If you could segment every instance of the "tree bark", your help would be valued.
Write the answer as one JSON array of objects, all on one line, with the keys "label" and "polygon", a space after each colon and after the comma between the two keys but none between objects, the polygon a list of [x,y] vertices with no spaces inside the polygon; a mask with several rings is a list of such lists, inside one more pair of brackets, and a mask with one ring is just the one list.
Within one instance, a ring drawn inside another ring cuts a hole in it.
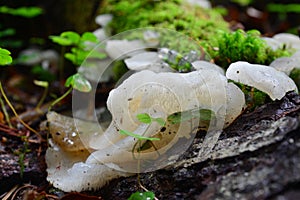
[{"label": "tree bark", "polygon": [[[202,136],[196,137],[193,144],[187,152],[172,167],[154,172],[143,174],[141,176],[141,181],[147,189],[153,191],[158,199],[199,199],[203,200],[224,199],[295,199],[299,199],[300,193],[300,135],[299,122],[300,97],[294,93],[290,93],[283,100],[270,103],[259,108],[251,113],[241,115],[231,126],[224,130],[213,148],[209,153],[204,150],[204,154],[198,154],[201,150]],[[124,199],[129,198],[130,194],[138,190],[137,177],[117,179],[101,190],[101,193],[104,199]]]}]

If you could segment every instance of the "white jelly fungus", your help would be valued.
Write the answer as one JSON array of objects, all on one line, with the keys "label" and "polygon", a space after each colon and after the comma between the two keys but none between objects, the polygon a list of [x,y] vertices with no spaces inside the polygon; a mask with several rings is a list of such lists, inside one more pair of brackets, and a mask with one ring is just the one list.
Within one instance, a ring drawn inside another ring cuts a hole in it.
[{"label": "white jelly fungus", "polygon": [[[159,124],[153,123],[150,127],[137,121],[135,116],[140,113],[148,113],[154,117],[159,117],[164,119],[173,114],[202,108],[212,110],[217,118],[209,125],[208,130],[219,130],[232,121],[239,115],[244,105],[244,98],[238,88],[227,83],[226,77],[214,70],[200,70],[182,74],[165,72],[160,73],[144,70],[132,75],[117,87],[110,92],[107,104],[108,108],[112,115],[112,121],[109,127],[104,131],[97,129],[98,124],[77,121],[76,126],[72,125],[72,118],[63,116],[50,112],[47,116],[51,135],[55,145],[47,150],[46,159],[48,167],[48,179],[54,186],[66,191],[80,191],[102,187],[107,181],[120,176],[128,176],[132,172],[137,172],[137,163],[132,154],[132,150],[136,143],[137,139],[119,134],[120,129],[131,131],[137,134],[145,133],[146,137],[156,136],[162,139],[155,144],[158,149],[152,147],[142,154],[141,158],[152,161],[158,159],[157,167],[163,167],[173,160],[166,159],[161,161],[162,156],[169,158],[182,154],[182,146],[189,146],[185,144],[177,144],[180,138],[192,139],[199,124],[199,120],[190,120],[175,124],[168,122],[162,130]],[[145,171],[150,170],[152,166],[144,166],[140,168]],[[229,110],[232,114],[226,115]],[[231,102],[237,103],[235,107]]]},{"label": "white jelly fungus", "polygon": [[238,62],[232,63],[229,67],[226,72],[226,77],[231,80],[253,87],[264,92],[269,95],[272,100],[279,100],[283,98],[287,92],[292,91],[296,91],[297,87],[292,79],[290,78],[284,73],[277,70],[272,67],[263,65],[256,64],[252,64],[245,62],[240,61]]}]

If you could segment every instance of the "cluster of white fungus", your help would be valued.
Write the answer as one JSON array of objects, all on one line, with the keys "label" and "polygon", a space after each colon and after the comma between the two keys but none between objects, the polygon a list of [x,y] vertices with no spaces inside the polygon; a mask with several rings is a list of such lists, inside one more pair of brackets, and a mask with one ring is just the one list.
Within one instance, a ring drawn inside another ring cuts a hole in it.
[{"label": "cluster of white fungus", "polygon": [[[195,70],[187,73],[175,73],[173,69],[166,67],[156,52],[139,51],[132,54],[127,53],[142,49],[143,45],[138,41],[116,40],[107,42],[106,50],[111,58],[118,59],[126,57],[125,62],[129,69],[136,71],[110,92],[107,102],[107,106],[112,116],[112,121],[108,128],[102,131],[97,123],[84,122],[76,119],[76,127],[74,127],[74,119],[51,112],[47,115],[53,144],[47,151],[46,156],[48,179],[54,186],[65,191],[78,191],[96,189],[100,188],[112,179],[122,176],[128,176],[137,171],[125,167],[127,166],[136,167],[136,160],[131,152],[135,149],[136,138],[120,134],[119,130],[125,130],[148,137],[160,137],[161,141],[157,143],[158,149],[151,148],[140,157],[144,159],[154,159],[169,152],[181,138],[190,138],[200,124],[189,121],[184,121],[178,124],[172,124],[167,122],[163,128],[158,124],[145,125],[136,119],[136,114],[147,113],[153,117],[161,118],[167,121],[168,116],[192,110],[207,109],[212,111],[215,117],[209,125],[206,130],[220,130],[229,125],[239,116],[245,106],[245,98],[243,92],[230,80],[254,87],[268,94],[272,100],[282,99],[288,91],[298,91],[295,83],[289,78],[287,74],[272,67],[244,62],[237,62],[230,65],[226,72],[217,65],[204,61],[197,60],[191,63]],[[108,22],[111,16],[105,16]],[[165,158],[170,158],[175,155],[169,155]]]}]

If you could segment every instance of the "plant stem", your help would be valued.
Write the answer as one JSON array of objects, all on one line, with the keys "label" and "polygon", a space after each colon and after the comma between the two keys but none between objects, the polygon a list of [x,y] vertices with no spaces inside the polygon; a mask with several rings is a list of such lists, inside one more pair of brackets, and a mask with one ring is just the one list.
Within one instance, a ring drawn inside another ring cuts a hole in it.
[{"label": "plant stem", "polygon": [[4,103],[2,99],[3,98],[0,98],[0,102],[1,106],[2,109],[6,120],[10,128],[13,128],[12,124],[11,124],[9,116],[6,108],[5,107]]},{"label": "plant stem", "polygon": [[42,136],[35,130],[32,128],[21,119],[12,105],[8,99],[3,89],[1,81],[0,82],[0,90],[3,97],[10,108],[16,117],[24,127],[25,127],[29,130],[33,132],[35,134],[36,134],[39,139],[42,140]]},{"label": "plant stem", "polygon": [[66,92],[61,96],[53,101],[50,106],[49,105],[48,111],[50,111],[52,107],[63,99],[67,96],[68,96],[68,95],[73,89],[73,87],[71,87],[66,91],[68,92]]},{"label": "plant stem", "polygon": [[37,110],[39,110],[45,99],[47,95],[48,91],[48,87],[49,89],[48,85],[46,88],[45,86],[45,89],[41,98],[38,103],[36,107]]}]

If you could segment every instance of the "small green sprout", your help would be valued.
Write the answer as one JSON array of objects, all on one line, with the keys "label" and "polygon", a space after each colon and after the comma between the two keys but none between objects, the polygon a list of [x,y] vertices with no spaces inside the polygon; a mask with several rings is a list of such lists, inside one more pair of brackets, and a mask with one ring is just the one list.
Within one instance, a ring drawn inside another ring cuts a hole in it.
[{"label": "small green sprout", "polygon": [[75,89],[81,92],[89,92],[92,90],[92,86],[91,86],[90,82],[81,75],[78,73],[76,73],[68,78],[65,83],[65,86],[70,88],[64,93],[64,94],[52,102],[48,109],[48,111],[50,111],[52,107],[70,94],[73,89]]},{"label": "small green sprout", "polygon": [[81,92],[90,92],[92,90],[92,86],[91,86],[90,82],[81,75],[78,73],[75,74],[71,76],[66,80],[65,85],[66,87],[70,87],[70,86],[75,89]]},{"label": "small green sprout", "polygon": [[151,191],[141,192],[138,191],[132,194],[131,195],[128,199],[129,200],[153,200],[155,198],[155,194]]},{"label": "small green sprout", "polygon": [[38,103],[36,107],[36,109],[39,109],[40,107],[43,103],[48,93],[49,83],[46,81],[34,80],[34,84],[41,87],[45,88],[45,89],[41,98]]},{"label": "small green sprout", "polygon": [[49,36],[49,37],[53,42],[58,44],[62,46],[78,45],[77,44],[79,43],[80,39],[80,35],[78,33],[70,31],[67,31],[62,33],[58,36]]},{"label": "small green sprout", "polygon": [[161,118],[154,118],[149,115],[150,114],[144,113],[140,113],[142,114],[139,114],[136,116],[139,121],[146,124],[149,124],[153,122],[157,122],[160,126],[164,126],[165,125],[165,121]]},{"label": "small green sprout", "polygon": [[12,57],[9,55],[11,54],[10,51],[6,50],[7,49],[0,48],[0,65],[7,65],[12,63]]},{"label": "small green sprout", "polygon": [[[136,116],[139,121],[146,124],[150,124],[154,122],[157,122],[160,126],[164,126],[165,125],[165,121],[161,118],[154,118],[149,115],[150,114],[145,113],[141,113]],[[119,132],[120,134],[130,136],[135,138],[139,140],[139,141],[143,140],[154,141],[161,140],[158,138],[156,138],[146,137],[142,135],[144,134],[140,135],[136,134],[126,130],[122,130],[122,128]]]},{"label": "small green sprout", "polygon": [[20,168],[20,177],[23,178],[24,173],[25,169],[26,165],[25,167],[25,162],[26,154],[30,152],[28,140],[29,139],[25,136],[21,136],[21,140],[25,143],[23,143],[24,145],[22,149],[18,150],[17,149],[14,153],[19,156],[19,161],[18,161]]},{"label": "small green sprout", "polygon": [[81,64],[86,58],[88,56],[91,58],[95,58],[102,59],[106,58],[106,54],[92,50],[99,42],[97,38],[94,34],[90,32],[86,32],[84,33],[80,36],[77,32],[67,31],[62,33],[58,36],[49,36],[49,37],[53,42],[58,44],[62,46],[72,46],[71,51],[66,53],[64,53],[64,57],[72,62],[75,66],[80,66]]}]

